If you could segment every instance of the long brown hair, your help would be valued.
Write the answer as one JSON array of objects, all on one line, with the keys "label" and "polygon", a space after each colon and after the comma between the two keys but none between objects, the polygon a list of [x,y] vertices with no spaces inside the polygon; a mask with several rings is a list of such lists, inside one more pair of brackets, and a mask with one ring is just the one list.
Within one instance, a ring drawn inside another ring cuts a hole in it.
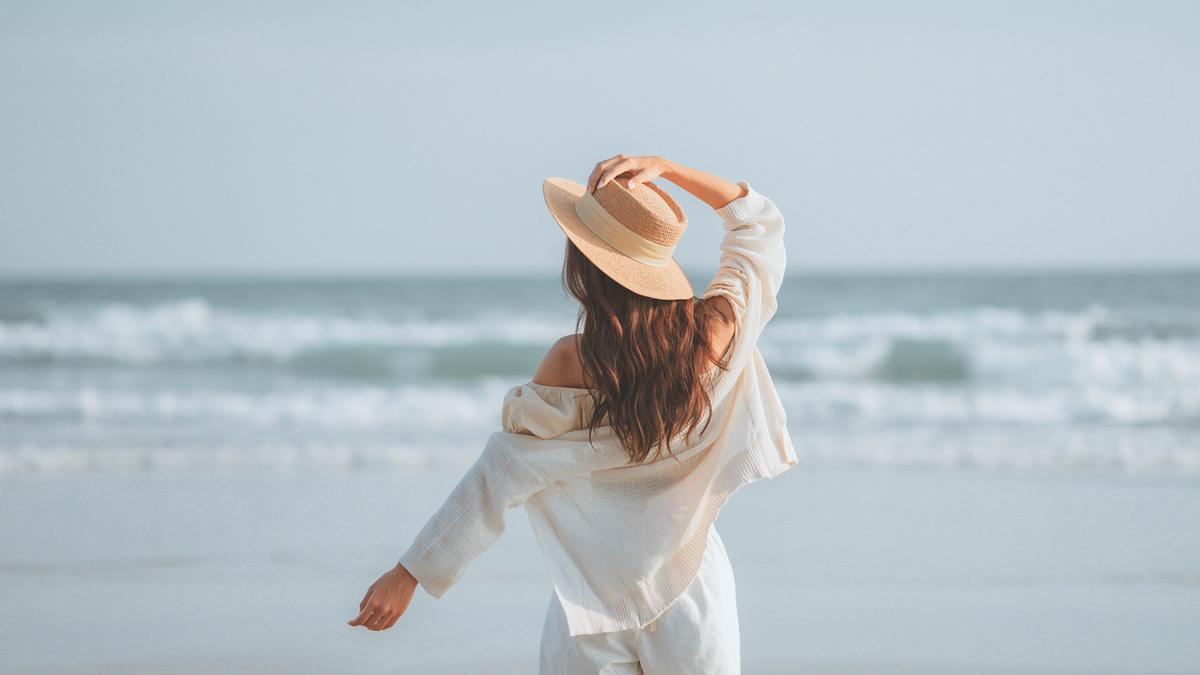
[{"label": "long brown hair", "polygon": [[712,347],[709,328],[717,313],[710,302],[696,299],[660,300],[636,294],[615,282],[589,260],[568,239],[562,274],[564,289],[581,304],[576,324],[583,372],[593,403],[588,436],[606,421],[629,452],[632,464],[642,462],[653,452],[656,460],[665,448],[670,454],[669,441],[685,430],[689,437],[697,428],[706,429],[711,415],[711,401],[705,384],[713,366],[725,369],[732,342],[718,355]]}]

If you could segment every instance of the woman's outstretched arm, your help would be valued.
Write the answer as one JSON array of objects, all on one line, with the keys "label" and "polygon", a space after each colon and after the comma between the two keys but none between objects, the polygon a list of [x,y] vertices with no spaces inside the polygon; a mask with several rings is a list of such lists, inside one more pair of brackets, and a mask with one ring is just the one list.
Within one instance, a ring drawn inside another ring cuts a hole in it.
[{"label": "woman's outstretched arm", "polygon": [[[498,540],[506,529],[506,511],[522,504],[549,485],[573,477],[628,464],[629,456],[619,443],[605,442],[606,434],[598,433],[594,446],[586,429],[564,433],[553,429],[553,435],[539,436],[540,431],[554,428],[553,417],[558,411],[552,404],[530,397],[522,385],[510,389],[505,402],[505,431],[493,432],[476,460],[394,566],[370,587],[360,606],[361,613],[349,624],[379,630],[390,628],[406,610],[418,584],[435,598],[441,597],[462,575],[471,561]],[[517,421],[531,432],[517,431]],[[506,419],[512,410],[513,420]]]}]

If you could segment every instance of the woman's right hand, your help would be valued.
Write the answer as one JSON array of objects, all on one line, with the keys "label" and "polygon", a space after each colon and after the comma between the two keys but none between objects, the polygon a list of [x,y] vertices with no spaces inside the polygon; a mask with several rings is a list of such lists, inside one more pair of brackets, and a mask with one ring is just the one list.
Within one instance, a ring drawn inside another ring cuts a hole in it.
[{"label": "woman's right hand", "polygon": [[408,570],[398,563],[371,585],[360,603],[360,614],[347,623],[352,626],[363,626],[374,631],[386,630],[391,627],[406,610],[419,583]]}]

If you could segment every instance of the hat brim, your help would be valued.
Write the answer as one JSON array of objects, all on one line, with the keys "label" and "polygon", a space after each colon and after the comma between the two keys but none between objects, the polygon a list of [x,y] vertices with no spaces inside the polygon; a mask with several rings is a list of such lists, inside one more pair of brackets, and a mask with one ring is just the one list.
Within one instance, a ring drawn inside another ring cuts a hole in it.
[{"label": "hat brim", "polygon": [[543,193],[549,211],[565,234],[586,257],[612,279],[632,292],[651,298],[667,300],[689,299],[695,297],[692,285],[674,258],[670,259],[667,265],[659,267],[640,262],[621,253],[593,233],[576,213],[575,206],[586,192],[586,187],[569,179],[553,177],[545,180],[543,184]]}]

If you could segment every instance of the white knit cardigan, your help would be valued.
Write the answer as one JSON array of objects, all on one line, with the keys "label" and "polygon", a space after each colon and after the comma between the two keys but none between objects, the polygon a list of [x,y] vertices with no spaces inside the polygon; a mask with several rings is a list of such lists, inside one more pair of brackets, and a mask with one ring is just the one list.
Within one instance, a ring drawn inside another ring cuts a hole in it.
[{"label": "white knit cardigan", "polygon": [[720,268],[700,297],[726,296],[735,310],[737,326],[728,371],[715,370],[710,385],[713,413],[707,429],[687,439],[672,439],[674,456],[634,465],[609,426],[598,427],[590,442],[584,423],[591,408],[586,390],[525,383],[509,390],[503,403],[503,430],[492,433],[477,459],[399,560],[429,594],[439,598],[460,578],[468,563],[498,539],[505,529],[505,509],[524,504],[553,585],[565,612],[571,636],[646,626],[666,610],[694,579],[704,553],[709,527],[727,498],[744,484],[781,473],[797,462],[783,409],[756,344],[761,330],[776,310],[776,297],[785,271],[784,220],[774,203],[742,180],[745,194],[715,211],[724,222]]}]

